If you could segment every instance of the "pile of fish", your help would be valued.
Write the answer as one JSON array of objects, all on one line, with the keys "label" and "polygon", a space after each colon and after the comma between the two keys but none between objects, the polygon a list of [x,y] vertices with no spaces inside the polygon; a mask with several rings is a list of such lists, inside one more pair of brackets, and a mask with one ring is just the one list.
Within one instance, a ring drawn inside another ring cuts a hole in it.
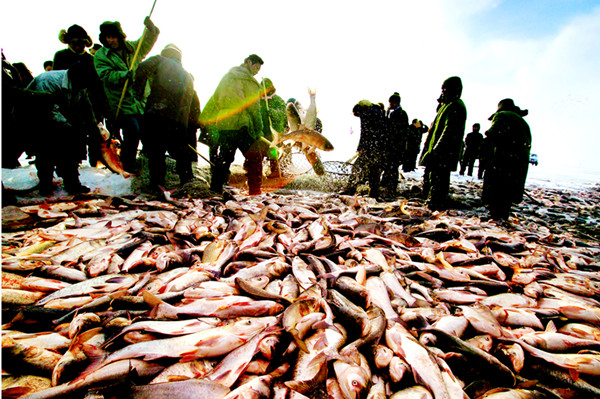
[{"label": "pile of fish", "polygon": [[34,398],[72,397],[103,398],[321,398],[600,398],[600,246],[598,241],[552,232],[549,227],[513,218],[508,225],[483,220],[469,212],[428,212],[419,201],[376,202],[367,198],[313,194],[309,196],[269,194],[226,201],[222,199],[169,199],[165,202],[111,198],[16,207],[11,210],[36,228],[2,233],[2,396]]}]

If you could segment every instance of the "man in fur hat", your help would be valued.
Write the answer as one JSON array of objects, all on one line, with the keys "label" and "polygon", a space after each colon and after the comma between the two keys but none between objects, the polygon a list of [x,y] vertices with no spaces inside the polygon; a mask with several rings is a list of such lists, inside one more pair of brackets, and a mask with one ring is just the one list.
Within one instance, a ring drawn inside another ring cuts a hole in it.
[{"label": "man in fur hat", "polygon": [[81,26],[74,24],[66,30],[62,29],[59,34],[59,41],[69,46],[66,49],[60,50],[55,53],[53,61],[53,70],[65,70],[77,62],[93,64],[93,57],[85,50],[93,45],[93,42],[91,38]]},{"label": "man in fur hat", "polygon": [[443,84],[436,117],[431,127],[420,158],[420,165],[425,167],[423,182],[423,195],[427,200],[428,207],[433,210],[441,210],[447,208],[451,171],[457,170],[465,129],[467,113],[465,105],[460,98],[462,93],[462,82],[459,77],[455,76],[445,80]]},{"label": "man in fur hat", "polygon": [[182,52],[175,44],[168,44],[162,51],[160,55],[150,57],[138,66],[135,79],[135,88],[138,96],[142,97],[148,79],[151,84],[151,90],[145,105],[141,134],[141,139],[149,161],[151,187],[155,190],[164,184],[166,170],[165,159],[166,150],[176,161],[176,169],[182,185],[192,179],[192,162],[198,157],[189,145],[195,147],[197,142],[196,133],[199,126],[198,121],[200,113],[200,106],[198,97],[194,89],[193,76],[182,67]]},{"label": "man in fur hat", "polygon": [[522,117],[528,115],[528,110],[521,110],[512,99],[503,99],[498,105],[498,110],[489,118],[493,124],[486,133],[486,146],[490,149],[487,153],[482,197],[482,201],[487,205],[490,215],[494,219],[508,219],[510,212],[511,205],[522,201],[528,169],[532,138],[529,126]]},{"label": "man in fur hat", "polygon": [[[140,102],[134,94],[133,85],[131,81],[136,67],[151,50],[159,35],[159,30],[147,16],[144,22],[146,29],[145,34],[136,41],[128,41],[118,21],[112,22],[108,21],[101,24],[99,39],[103,46],[97,52],[93,58],[96,70],[102,82],[111,112],[111,117],[116,119],[115,126],[117,130],[122,130],[123,134],[121,146],[121,159],[125,170],[136,173],[137,169],[136,163],[138,146],[140,141],[140,118],[143,110]],[[134,61],[134,56],[140,40],[142,41],[138,57]],[[125,86],[125,92],[119,109],[119,104]],[[119,137],[118,132],[112,132]]]},{"label": "man in fur hat", "polygon": [[[80,63],[94,71],[94,65],[93,56],[85,49],[91,47],[93,43],[92,39],[81,26],[74,24],[66,30],[61,30],[59,34],[59,40],[63,43],[68,45],[68,48],[56,52],[54,56],[53,65],[53,70],[66,70],[77,63]],[[89,80],[87,83],[89,97],[97,120],[101,121],[108,116],[108,106],[102,83],[96,73],[87,74]],[[88,158],[91,166],[96,166],[98,162],[102,160],[101,149],[101,137],[95,134],[87,138]]]}]

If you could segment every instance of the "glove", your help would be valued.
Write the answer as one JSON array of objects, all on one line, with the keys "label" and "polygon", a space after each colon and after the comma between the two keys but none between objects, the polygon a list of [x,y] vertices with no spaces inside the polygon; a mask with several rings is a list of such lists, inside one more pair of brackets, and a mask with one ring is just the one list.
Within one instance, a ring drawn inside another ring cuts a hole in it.
[{"label": "glove", "polygon": [[147,29],[151,31],[158,31],[158,29],[154,24],[150,18],[150,17],[147,16],[144,21],[144,24]]}]

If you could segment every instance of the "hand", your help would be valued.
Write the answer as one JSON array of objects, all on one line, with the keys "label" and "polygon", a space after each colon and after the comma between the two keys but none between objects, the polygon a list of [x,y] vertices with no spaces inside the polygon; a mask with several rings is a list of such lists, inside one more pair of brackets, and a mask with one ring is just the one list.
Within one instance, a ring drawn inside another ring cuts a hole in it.
[{"label": "hand", "polygon": [[156,28],[156,27],[150,18],[150,17],[147,16],[144,21],[144,25],[150,30],[155,30]]}]

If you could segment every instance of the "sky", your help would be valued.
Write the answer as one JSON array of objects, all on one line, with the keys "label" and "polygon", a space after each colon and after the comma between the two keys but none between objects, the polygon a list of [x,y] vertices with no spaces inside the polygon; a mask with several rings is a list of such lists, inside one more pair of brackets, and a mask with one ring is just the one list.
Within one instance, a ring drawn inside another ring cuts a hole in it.
[{"label": "sky", "polygon": [[[597,171],[600,180],[600,130],[596,121],[600,106],[600,2],[593,0],[428,0],[421,1],[375,0],[370,2],[350,0],[306,0],[302,2],[275,0],[244,1],[157,0],[151,19],[162,31],[150,55],[158,54],[170,42],[183,49],[183,66],[194,75],[196,88],[202,105],[206,104],[223,75],[250,54],[257,53],[265,62],[257,78],[268,77],[274,82],[278,94],[285,99],[296,97],[305,107],[309,104],[308,88],[315,88],[318,114],[324,125],[323,133],[335,147],[333,151],[321,154],[324,160],[346,161],[355,154],[360,132],[359,120],[352,115],[352,107],[362,99],[388,104],[389,95],[397,91],[410,120],[419,119],[429,126],[433,120],[442,82],[450,76],[460,76],[463,82],[463,99],[467,107],[467,134],[474,123],[480,123],[483,133],[490,125],[488,119],[503,98],[512,98],[519,107],[530,110],[526,120],[531,128],[533,139],[532,152],[539,154],[540,168]],[[152,0],[105,0],[101,2],[74,0],[1,2],[0,44],[9,62],[24,62],[35,76],[43,71],[43,62],[65,47],[58,39],[58,32],[76,23],[84,27],[94,41],[98,42],[99,25],[104,21],[120,21],[128,39],[135,40],[142,34],[144,18],[152,7]]]}]

